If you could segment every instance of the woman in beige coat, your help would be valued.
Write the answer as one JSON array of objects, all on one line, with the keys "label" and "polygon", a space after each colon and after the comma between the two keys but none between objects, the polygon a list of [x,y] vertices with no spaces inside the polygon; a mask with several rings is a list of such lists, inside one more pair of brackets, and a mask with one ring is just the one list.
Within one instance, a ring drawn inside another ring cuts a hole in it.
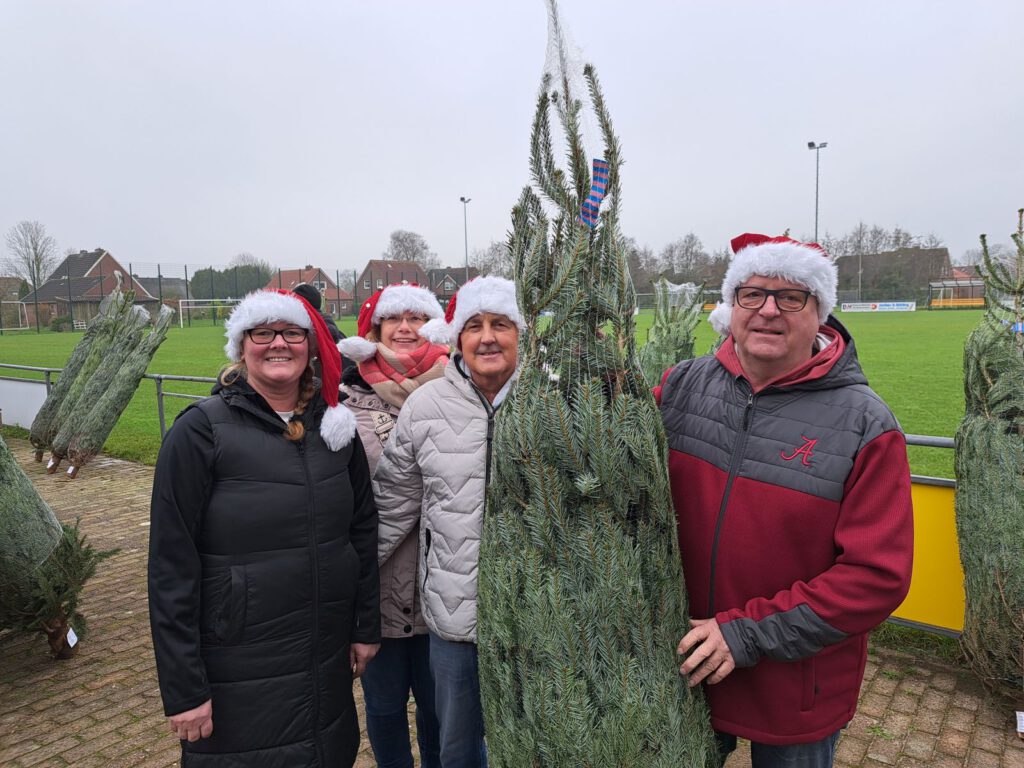
[{"label": "woman in beige coat", "polygon": [[[419,529],[411,531],[380,571],[381,594],[382,644],[376,662],[369,664],[361,679],[366,707],[367,732],[379,768],[412,768],[413,762],[407,716],[410,689],[416,702],[417,738],[422,768],[440,768],[438,724],[435,712],[434,687],[429,665],[429,638],[421,613],[416,574],[419,551]],[[358,320],[358,336],[342,340],[338,345],[344,355],[358,361],[358,367],[347,370],[342,380],[341,399],[355,416],[372,475],[406,397],[424,382],[442,377],[449,347],[429,343],[417,333],[422,324],[443,314],[434,294],[416,285],[391,285],[376,292],[361,307]]]}]

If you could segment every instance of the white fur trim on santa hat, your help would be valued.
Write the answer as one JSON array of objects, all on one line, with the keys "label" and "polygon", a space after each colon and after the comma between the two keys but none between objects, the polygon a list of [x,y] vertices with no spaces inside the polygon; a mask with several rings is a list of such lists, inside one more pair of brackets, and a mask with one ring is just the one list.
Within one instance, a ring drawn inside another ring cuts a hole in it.
[{"label": "white fur trim on santa hat", "polygon": [[337,342],[337,348],[342,355],[357,362],[364,362],[374,357],[377,352],[377,344],[359,336],[353,336],[342,339]]},{"label": "white fur trim on santa hat", "polygon": [[312,323],[302,299],[272,291],[256,291],[247,295],[234,309],[225,324],[227,341],[224,349],[227,356],[233,363],[241,360],[242,337],[245,331],[263,324],[278,322],[287,322],[312,331]]},{"label": "white fur trim on santa hat", "polygon": [[442,316],[430,320],[419,328],[417,332],[420,337],[425,339],[431,343],[450,346],[452,343],[452,331],[451,327]]},{"label": "white fur trim on santa hat", "polygon": [[819,320],[823,324],[836,305],[838,276],[836,266],[830,258],[817,248],[796,242],[768,242],[741,249],[733,258],[723,280],[721,291],[722,300],[709,315],[709,322],[722,336],[729,333],[735,289],[754,275],[777,278],[805,286],[817,299]]},{"label": "white fur trim on santa hat", "polygon": [[465,284],[457,293],[455,312],[451,324],[451,339],[457,339],[467,321],[472,317],[480,313],[485,312],[506,316],[516,324],[521,331],[525,330],[526,325],[518,306],[514,282],[504,278],[492,276],[487,276],[474,279]]},{"label": "white fur trim on santa hat", "polygon": [[407,285],[392,285],[384,288],[371,316],[371,325],[378,325],[384,318],[397,316],[406,311],[423,314],[429,318],[443,317],[443,311],[435,295],[424,287],[405,284]]},{"label": "white fur trim on santa hat", "polygon": [[327,446],[333,451],[337,451],[348,445],[356,434],[357,425],[355,416],[350,409],[340,404],[332,407],[328,407],[321,421],[320,434]]}]

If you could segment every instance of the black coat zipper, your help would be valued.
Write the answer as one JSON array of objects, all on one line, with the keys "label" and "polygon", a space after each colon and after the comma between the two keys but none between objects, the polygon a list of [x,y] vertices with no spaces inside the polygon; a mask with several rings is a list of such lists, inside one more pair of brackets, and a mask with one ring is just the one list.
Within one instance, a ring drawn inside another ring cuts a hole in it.
[{"label": "black coat zipper", "polygon": [[[307,496],[307,513],[311,558],[313,591],[312,620],[311,668],[313,687],[312,715],[313,719],[313,734],[316,751],[320,765],[326,765],[320,731],[319,710],[320,697],[319,672],[319,571],[317,539],[316,535],[314,487],[304,446],[305,438],[296,443],[306,480]],[[349,663],[346,658],[342,663]]]},{"label": "black coat zipper", "polygon": [[732,486],[738,472],[745,450],[753,415],[755,396],[751,388],[748,394],[741,421],[741,426],[730,462],[729,473],[718,513],[712,546],[710,569],[708,603],[708,618],[714,618],[715,612],[714,599],[715,577],[718,545]]}]

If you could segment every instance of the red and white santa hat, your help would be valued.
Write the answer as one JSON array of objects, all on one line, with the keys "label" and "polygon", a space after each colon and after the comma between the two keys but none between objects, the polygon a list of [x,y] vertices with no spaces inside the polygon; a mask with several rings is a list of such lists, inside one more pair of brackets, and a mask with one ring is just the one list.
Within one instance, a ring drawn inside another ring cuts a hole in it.
[{"label": "red and white santa hat", "polygon": [[453,345],[457,345],[459,336],[468,319],[480,313],[487,312],[506,316],[516,324],[521,331],[525,330],[526,324],[518,306],[514,282],[504,278],[492,276],[484,276],[471,279],[450,300],[444,317],[431,320],[420,328],[420,335],[435,343]]},{"label": "red and white santa hat", "polygon": [[287,322],[306,329],[314,336],[322,371],[320,395],[327,406],[320,428],[320,435],[331,450],[338,451],[350,443],[356,431],[356,421],[351,411],[338,403],[341,372],[341,357],[321,314],[304,299],[292,292],[281,289],[258,291],[248,294],[234,309],[225,324],[227,341],[224,352],[233,363],[242,360],[242,345],[244,332],[259,326],[276,322]]},{"label": "red and white santa hat", "polygon": [[372,358],[377,352],[377,345],[365,338],[373,328],[386,318],[400,315],[406,311],[424,315],[430,318],[440,318],[443,314],[440,304],[434,294],[425,288],[413,283],[402,283],[387,286],[377,291],[364,302],[360,308],[357,323],[357,336],[348,337],[338,342],[338,348],[342,354],[358,362],[363,362]]},{"label": "red and white santa hat", "polygon": [[755,275],[778,278],[806,286],[816,298],[820,323],[824,323],[836,304],[838,273],[833,261],[819,244],[801,242],[783,236],[775,237],[760,234],[746,233],[733,239],[730,243],[735,254],[723,280],[721,290],[722,300],[709,315],[709,322],[721,335],[728,335],[736,288]]}]

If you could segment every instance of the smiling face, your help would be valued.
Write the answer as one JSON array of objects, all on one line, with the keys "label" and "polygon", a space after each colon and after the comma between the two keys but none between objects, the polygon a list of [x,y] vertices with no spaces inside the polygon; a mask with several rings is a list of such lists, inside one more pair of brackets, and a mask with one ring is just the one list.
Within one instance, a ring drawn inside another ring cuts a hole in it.
[{"label": "smiling face", "polygon": [[[243,336],[242,356],[247,370],[247,380],[254,389],[265,397],[269,395],[277,396],[291,387],[295,388],[297,397],[299,379],[308,365],[310,356],[310,336],[298,343],[287,343],[279,333],[271,343],[264,345],[254,344],[246,332]],[[258,327],[269,328],[277,331],[300,327],[291,323],[280,321],[271,323],[262,324]]]},{"label": "smiling face", "polygon": [[491,398],[498,393],[515,371],[517,360],[519,331],[515,323],[505,315],[483,312],[467,320],[459,336],[459,346],[474,382],[484,394]]},{"label": "smiling face", "polygon": [[[756,385],[764,384],[810,359],[813,354],[813,346],[819,326],[817,299],[812,294],[803,309],[795,312],[780,312],[774,297],[769,296],[760,310],[745,309],[734,303],[731,311],[730,330],[741,365],[748,378]],[[743,287],[757,287],[771,290],[790,289],[806,290],[806,286],[781,279],[754,275],[743,282]]]},{"label": "smiling face", "polygon": [[429,320],[425,315],[410,311],[405,311],[398,315],[382,318],[379,328],[379,334],[380,342],[385,346],[397,352],[410,352],[427,343],[427,341],[418,335],[418,330]]}]

